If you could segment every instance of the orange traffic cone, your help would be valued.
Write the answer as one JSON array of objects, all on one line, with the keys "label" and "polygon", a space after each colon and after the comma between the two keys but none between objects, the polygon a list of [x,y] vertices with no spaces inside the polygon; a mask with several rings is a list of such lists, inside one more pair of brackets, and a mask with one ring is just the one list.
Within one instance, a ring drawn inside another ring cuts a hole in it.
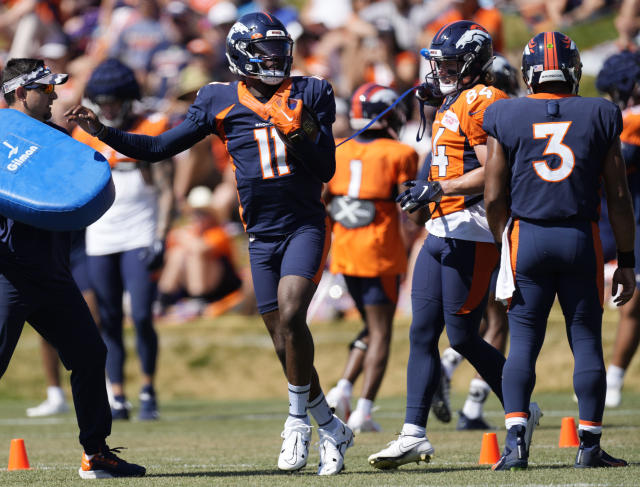
[{"label": "orange traffic cone", "polygon": [[8,467],[8,471],[17,470],[29,470],[30,467],[23,439],[11,439]]},{"label": "orange traffic cone", "polygon": [[501,455],[500,455],[497,437],[496,433],[484,433],[482,440],[481,449],[478,465],[492,465],[499,461]]},{"label": "orange traffic cone", "polygon": [[559,441],[559,447],[562,448],[579,447],[579,441],[576,429],[575,421],[573,417],[563,417],[562,420]]}]

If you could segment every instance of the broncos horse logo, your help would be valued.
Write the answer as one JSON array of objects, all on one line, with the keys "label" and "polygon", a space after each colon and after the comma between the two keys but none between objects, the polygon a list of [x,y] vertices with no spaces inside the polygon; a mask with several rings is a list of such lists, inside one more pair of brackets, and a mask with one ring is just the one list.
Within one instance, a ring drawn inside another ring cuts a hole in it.
[{"label": "broncos horse logo", "polygon": [[490,35],[483,29],[479,29],[477,28],[468,30],[459,38],[455,45],[456,49],[461,49],[469,44],[474,43],[478,44],[479,46],[483,44],[484,41],[490,41],[491,39]]}]

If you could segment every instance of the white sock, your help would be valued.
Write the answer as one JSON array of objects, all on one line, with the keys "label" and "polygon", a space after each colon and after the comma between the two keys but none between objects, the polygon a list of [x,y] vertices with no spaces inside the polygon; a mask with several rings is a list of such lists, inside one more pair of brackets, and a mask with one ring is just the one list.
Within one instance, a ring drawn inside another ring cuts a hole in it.
[{"label": "white sock", "polygon": [[328,428],[334,420],[333,412],[329,406],[323,393],[320,393],[320,395],[309,402],[307,408],[320,428]]},{"label": "white sock", "polygon": [[463,414],[470,419],[476,419],[482,416],[484,403],[486,400],[490,391],[490,387],[484,380],[475,378],[470,382],[469,393],[462,410]]},{"label": "white sock", "polygon": [[372,415],[371,414],[371,413],[373,405],[373,401],[369,400],[365,398],[359,398],[357,402],[356,410],[361,410],[365,417]]},{"label": "white sock", "polygon": [[401,433],[402,435],[409,436],[417,437],[421,438],[426,436],[426,427],[420,427],[420,426],[408,423],[404,423]]},{"label": "white sock", "polygon": [[65,402],[65,397],[64,392],[62,388],[57,386],[47,386],[47,397],[48,401],[57,404]]},{"label": "white sock", "polygon": [[593,434],[598,434],[598,435],[602,433],[602,425],[592,425],[582,424],[580,421],[578,429],[583,431],[587,431]]},{"label": "white sock", "polygon": [[296,386],[297,385],[288,384],[289,408],[289,415],[301,419],[307,416],[306,411],[309,397],[310,385]]},{"label": "white sock", "polygon": [[441,364],[444,369],[445,373],[450,380],[454,372],[457,367],[461,362],[463,360],[463,356],[453,349],[449,347],[443,352],[441,360]]},{"label": "white sock", "polygon": [[351,382],[346,379],[340,379],[337,384],[337,386],[336,386],[341,393],[345,396],[349,398],[351,398],[353,385]]},{"label": "white sock", "polygon": [[507,431],[511,428],[511,427],[520,425],[526,427],[527,423],[527,417],[519,416],[515,416],[517,417],[511,417],[505,418],[505,424]]},{"label": "white sock", "polygon": [[606,380],[608,388],[615,388],[619,389],[622,388],[625,373],[625,369],[611,364],[607,371]]}]

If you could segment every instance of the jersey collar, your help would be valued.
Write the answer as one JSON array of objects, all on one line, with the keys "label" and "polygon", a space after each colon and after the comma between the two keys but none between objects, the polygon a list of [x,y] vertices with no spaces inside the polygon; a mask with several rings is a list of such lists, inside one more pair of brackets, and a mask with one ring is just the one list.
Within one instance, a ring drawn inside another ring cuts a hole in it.
[{"label": "jersey collar", "polygon": [[534,94],[528,94],[527,96],[528,98],[539,99],[559,99],[564,98],[575,97],[579,95],[571,94],[566,94],[544,93],[536,93]]},{"label": "jersey collar", "polygon": [[285,101],[289,97],[292,80],[289,78],[283,81],[269,101],[265,103],[260,102],[249,90],[243,80],[238,82],[238,98],[240,103],[248,108],[265,120],[269,120],[269,109],[273,99],[277,95],[284,93]]}]

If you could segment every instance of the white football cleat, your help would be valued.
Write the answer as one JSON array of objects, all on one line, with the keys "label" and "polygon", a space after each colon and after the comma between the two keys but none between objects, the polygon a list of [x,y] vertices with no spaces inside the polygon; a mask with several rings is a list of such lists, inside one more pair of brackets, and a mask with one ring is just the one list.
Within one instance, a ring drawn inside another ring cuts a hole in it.
[{"label": "white football cleat", "polygon": [[37,406],[29,408],[25,411],[28,417],[40,417],[54,415],[69,412],[69,406],[65,400],[61,401],[54,401],[47,399]]},{"label": "white football cleat", "polygon": [[297,418],[288,418],[285,424],[284,430],[281,434],[283,441],[281,450],[278,460],[278,468],[285,471],[296,471],[301,469],[306,466],[308,458],[308,452],[311,435],[311,426],[306,423],[301,419]]},{"label": "white football cleat", "polygon": [[346,422],[349,418],[351,413],[350,404],[350,397],[346,395],[337,387],[334,387],[327,393],[326,398],[327,402],[330,408],[333,408],[335,414],[341,421]]},{"label": "white football cleat", "polygon": [[350,416],[347,424],[350,429],[355,433],[372,432],[377,432],[381,431],[380,425],[373,420],[371,415],[366,415],[360,410],[356,408]]},{"label": "white football cleat", "polygon": [[531,402],[529,408],[529,415],[526,426],[525,431],[524,439],[527,453],[529,450],[531,442],[533,433],[535,427],[539,425],[540,418],[544,415],[536,402]]},{"label": "white football cleat", "polygon": [[352,430],[334,415],[334,418],[339,422],[338,431],[334,432],[330,430],[321,428],[318,429],[319,435],[319,448],[320,460],[318,470],[318,475],[334,475],[340,472],[344,467],[344,456],[347,448],[353,445],[353,440],[354,436]]},{"label": "white football cleat", "polygon": [[393,469],[405,464],[415,462],[419,465],[420,461],[427,463],[429,462],[434,452],[434,448],[426,437],[419,437],[404,435],[401,433],[396,440],[390,442],[386,448],[368,457],[369,464],[375,468],[386,470]]}]

